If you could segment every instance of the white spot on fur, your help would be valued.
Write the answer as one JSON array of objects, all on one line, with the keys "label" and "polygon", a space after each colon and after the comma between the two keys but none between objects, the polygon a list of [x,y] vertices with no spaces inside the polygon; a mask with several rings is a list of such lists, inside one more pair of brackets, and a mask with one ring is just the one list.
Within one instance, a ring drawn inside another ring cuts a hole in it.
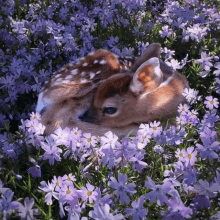
[{"label": "white spot on fur", "polygon": [[87,64],[89,63],[84,63],[83,65],[84,67],[89,65]]},{"label": "white spot on fur", "polygon": [[80,82],[83,83],[87,83],[89,81],[86,79],[81,79]]},{"label": "white spot on fur", "polygon": [[96,74],[92,72],[90,74],[90,79],[93,79],[94,78]]},{"label": "white spot on fur", "polygon": [[63,80],[62,83],[66,83],[66,84],[71,82],[68,80]]},{"label": "white spot on fur", "polygon": [[82,73],[79,75],[84,76],[87,74],[85,72],[80,72]]},{"label": "white spot on fur", "polygon": [[93,56],[94,55],[94,51],[88,54],[89,56]]},{"label": "white spot on fur", "polygon": [[99,63],[102,65],[106,64],[106,61],[105,60],[101,60]]},{"label": "white spot on fur", "polygon": [[95,64],[99,62],[98,60],[94,60],[93,64],[94,63]]},{"label": "white spot on fur", "polygon": [[100,74],[101,72],[101,70],[100,70],[96,72],[96,74]]},{"label": "white spot on fur", "polygon": [[71,72],[72,75],[76,75],[78,73],[78,69],[73,69]]},{"label": "white spot on fur", "polygon": [[67,80],[72,79],[74,77],[71,75],[69,75],[64,78]]},{"label": "white spot on fur", "polygon": [[54,78],[57,78],[61,76],[61,74],[57,74]]}]

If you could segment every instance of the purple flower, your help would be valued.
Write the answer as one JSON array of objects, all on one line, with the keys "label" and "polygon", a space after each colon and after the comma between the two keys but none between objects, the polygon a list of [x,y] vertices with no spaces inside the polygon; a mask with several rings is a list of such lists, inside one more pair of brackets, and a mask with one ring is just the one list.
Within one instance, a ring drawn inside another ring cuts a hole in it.
[{"label": "purple flower", "polygon": [[152,128],[152,132],[154,136],[160,135],[162,131],[162,126],[158,126],[160,125],[160,122],[153,121],[155,122],[152,123],[151,121],[150,126]]},{"label": "purple flower", "polygon": [[91,147],[89,146],[95,147],[97,142],[96,137],[91,135],[91,133],[85,133],[83,134],[84,138],[81,138],[82,142],[85,146],[87,148]]},{"label": "purple flower", "polygon": [[14,86],[15,86],[16,83],[15,82],[14,76],[10,75],[6,75],[5,78],[3,77],[0,78],[0,84],[4,84],[1,86],[0,87],[2,89],[10,89]]},{"label": "purple flower", "polygon": [[130,200],[128,196],[129,195],[136,193],[135,186],[135,184],[134,183],[130,183],[126,184],[127,179],[127,175],[126,174],[124,175],[121,173],[119,173],[118,176],[118,181],[113,177],[109,178],[112,180],[108,182],[108,186],[113,188],[117,190],[114,191],[114,193],[117,197],[117,200],[118,198],[121,205],[125,204],[129,204]]},{"label": "purple flower", "polygon": [[18,212],[19,212],[18,215],[23,219],[25,219],[30,220],[35,219],[34,216],[35,215],[39,215],[41,214],[39,210],[37,209],[32,209],[32,208],[34,204],[34,200],[33,198],[29,199],[27,196],[24,200],[24,206],[22,205],[20,205]]},{"label": "purple flower", "polygon": [[195,60],[195,63],[200,64],[202,64],[202,68],[207,71],[211,70],[210,69],[211,66],[212,68],[213,64],[209,61],[212,60],[212,57],[207,57],[206,52],[201,52],[201,59],[199,59]]},{"label": "purple flower", "polygon": [[122,165],[127,165],[128,161],[129,163],[129,158],[131,158],[135,152],[135,144],[132,144],[129,139],[130,138],[124,137],[123,136],[122,143],[123,144],[118,144],[117,147],[116,151],[115,149],[115,154],[116,158],[122,157],[121,162],[124,164]]},{"label": "purple flower", "polygon": [[206,99],[207,100],[203,103],[206,104],[206,108],[210,109],[211,110],[214,108],[218,108],[219,103],[217,98],[213,98],[212,96],[207,96]]},{"label": "purple flower", "polygon": [[65,186],[63,178],[60,176],[56,177],[55,175],[52,180],[52,184],[53,184],[55,188],[54,187],[55,191],[59,192],[59,190],[60,192],[63,186],[64,184]]},{"label": "purple flower", "polygon": [[207,157],[211,160],[216,159],[218,158],[218,154],[215,152],[213,151],[218,151],[220,148],[219,142],[216,141],[212,143],[210,143],[211,141],[210,142],[210,137],[205,137],[207,138],[201,138],[203,143],[203,145],[199,144],[196,144],[197,148],[196,149],[200,154],[200,156],[202,159],[206,159]]},{"label": "purple flower", "polygon": [[178,107],[178,112],[183,115],[186,115],[189,111],[189,105],[185,104],[180,104]]},{"label": "purple flower", "polygon": [[99,194],[95,191],[95,187],[89,183],[87,183],[85,188],[84,186],[82,187],[81,187],[80,191],[80,195],[83,201],[86,201],[88,198],[89,202],[89,203],[93,203],[95,202],[98,195]]},{"label": "purple flower", "polygon": [[189,147],[189,149],[188,147],[184,153],[185,164],[186,166],[190,165],[193,166],[197,160],[196,155],[197,155],[197,151],[194,151],[194,147]]},{"label": "purple flower", "polygon": [[104,153],[104,156],[102,156],[101,161],[104,165],[108,164],[108,166],[110,169],[114,168],[112,167],[119,163],[121,159],[120,156],[117,160],[116,158],[114,150],[113,151],[112,147],[108,147],[110,148],[104,148],[102,149],[102,153]]},{"label": "purple flower", "polygon": [[153,203],[157,198],[157,205],[162,206],[164,202],[165,203],[168,203],[168,197],[163,193],[167,193],[171,190],[171,186],[170,184],[156,185],[153,180],[149,177],[148,176],[148,180],[149,181],[145,182],[145,187],[150,188],[152,191],[146,194],[146,198],[150,200],[150,203]]},{"label": "purple flower", "polygon": [[121,214],[114,215],[111,213],[110,212],[110,206],[108,204],[100,205],[95,204],[94,206],[94,210],[90,211],[89,213],[89,217],[93,218],[91,219],[100,220],[120,220],[124,219],[124,216]]},{"label": "purple flower", "polygon": [[194,185],[196,182],[197,171],[194,167],[190,167],[190,168],[183,172],[184,178],[184,183],[186,183],[188,185]]},{"label": "purple flower", "polygon": [[132,169],[134,170],[138,170],[136,171],[141,172],[144,167],[145,169],[147,165],[148,164],[141,160],[145,159],[144,158],[144,155],[140,152],[139,153],[135,155],[136,156],[130,158],[129,161],[131,161],[133,164]]},{"label": "purple flower", "polygon": [[11,210],[17,210],[19,209],[21,205],[20,203],[16,201],[12,201],[13,195],[14,197],[14,193],[13,191],[9,189],[6,189],[2,191],[2,193],[0,201],[0,213],[3,214],[3,219],[9,219],[11,212]]},{"label": "purple flower", "polygon": [[176,219],[180,220],[181,219],[187,219],[191,217],[192,212],[191,208],[185,207],[182,201],[180,200],[172,199],[168,201],[168,210],[167,212],[163,212],[163,210],[161,213],[163,216],[162,220],[167,220]]},{"label": "purple flower", "polygon": [[164,152],[163,146],[162,148],[160,145],[155,145],[154,148],[153,148],[156,153],[161,154]]},{"label": "purple flower", "polygon": [[215,63],[214,67],[218,70],[216,70],[212,73],[216,75],[214,76],[220,76],[220,62],[216,62],[218,63]]},{"label": "purple flower", "polygon": [[178,69],[182,69],[182,67],[178,61],[179,60],[173,59],[169,60],[171,61],[165,61],[166,64],[171,67],[175,70]]},{"label": "purple flower", "polygon": [[36,177],[41,177],[41,168],[33,158],[31,158],[30,161],[31,162],[35,165],[31,167],[28,169],[28,171],[31,175],[31,176],[35,178]]},{"label": "purple flower", "polygon": [[52,139],[53,138],[57,145],[63,145],[61,144],[65,145],[69,142],[68,141],[70,130],[69,128],[62,129],[60,126],[59,128],[57,128],[54,132],[54,134],[51,134]]},{"label": "purple flower", "polygon": [[196,90],[189,88],[185,88],[183,91],[182,95],[185,97],[188,102],[188,103],[192,104],[194,103],[199,99],[201,98],[199,97],[197,97],[199,92]]},{"label": "purple flower", "polygon": [[209,198],[204,195],[197,195],[193,198],[192,202],[193,206],[192,204],[192,208],[198,210],[198,209],[207,208],[211,207],[211,202],[210,204]]},{"label": "purple flower", "polygon": [[217,194],[220,190],[220,184],[218,183],[209,183],[208,181],[200,179],[198,184],[195,184],[195,189],[199,194],[200,195],[204,195],[208,197],[209,198],[214,198],[218,195]]},{"label": "purple flower", "polygon": [[106,204],[106,202],[109,206],[110,205],[114,202],[111,200],[111,196],[108,194],[107,194],[102,197],[101,196],[101,192],[99,188],[96,188],[97,196],[95,202],[95,204],[102,205]]},{"label": "purple flower", "polygon": [[167,37],[169,37],[172,33],[172,29],[170,29],[168,25],[164,25],[166,26],[162,27],[162,30],[159,31],[160,35],[162,38]]},{"label": "purple flower", "polygon": [[180,150],[179,148],[178,148],[175,153],[175,156],[180,160],[178,161],[185,162],[184,154],[186,153],[185,149]]},{"label": "purple flower", "polygon": [[45,151],[46,151],[42,157],[43,161],[44,160],[50,159],[49,160],[50,165],[53,165],[55,161],[55,160],[60,161],[61,161],[60,153],[62,153],[62,149],[59,148],[55,146],[55,143],[53,138],[51,137],[53,136],[49,136],[45,138],[47,142],[48,143],[42,142],[41,141],[42,147]]},{"label": "purple flower", "polygon": [[45,199],[46,204],[48,205],[52,205],[52,197],[56,198],[58,201],[58,193],[54,191],[55,186],[56,185],[52,183],[51,185],[48,180],[48,185],[45,181],[41,181],[43,182],[40,182],[41,186],[39,186],[39,190],[40,189],[45,192],[46,192]]},{"label": "purple flower", "polygon": [[69,185],[70,186],[64,185],[63,185],[59,193],[60,193],[60,197],[61,197],[63,201],[70,201],[74,200],[77,201],[79,196],[79,194],[76,188],[73,187],[75,186]]},{"label": "purple flower", "polygon": [[115,148],[115,145],[118,140],[118,137],[110,131],[106,133],[105,132],[105,136],[102,136],[101,139],[101,146],[105,148],[109,148],[111,146],[113,148]]},{"label": "purple flower", "polygon": [[77,180],[76,179],[74,175],[73,176],[71,172],[68,176],[66,175],[65,174],[62,178],[64,182],[62,182],[68,186],[71,185],[73,185],[73,182]]},{"label": "purple flower", "polygon": [[132,208],[127,208],[125,209],[126,215],[127,216],[133,215],[132,220],[139,220],[139,219],[141,220],[146,219],[147,211],[147,210],[143,208],[143,205],[145,200],[144,196],[142,196],[136,201],[132,202]]}]

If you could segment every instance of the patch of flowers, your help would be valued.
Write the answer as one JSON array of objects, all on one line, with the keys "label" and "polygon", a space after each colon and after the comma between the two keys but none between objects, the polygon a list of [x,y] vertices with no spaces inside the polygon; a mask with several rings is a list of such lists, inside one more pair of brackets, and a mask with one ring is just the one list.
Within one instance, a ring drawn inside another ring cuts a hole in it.
[{"label": "patch of flowers", "polygon": [[[21,1],[7,0],[0,3],[0,132],[0,219],[7,219],[95,219],[103,220],[124,219],[220,219],[220,191],[220,125],[219,121],[220,67],[219,59],[220,49],[219,39],[220,5],[218,1],[203,1],[191,0],[179,1],[167,0],[163,2],[138,0],[120,1],[115,0],[101,1],[72,0],[54,1]],[[162,59],[175,69],[180,70],[188,79],[191,88],[182,91],[187,103],[179,104],[178,111],[179,115],[168,123],[162,124],[159,119],[148,124],[141,124],[136,135],[120,138],[110,131],[100,138],[88,133],[83,133],[77,128],[58,128],[52,135],[44,136],[45,127],[41,122],[41,115],[35,111],[37,96],[45,81],[61,66],[77,59],[96,49],[105,48],[123,57],[140,55],[151,42],[160,42],[162,46]],[[170,126],[173,122],[177,126]]]}]

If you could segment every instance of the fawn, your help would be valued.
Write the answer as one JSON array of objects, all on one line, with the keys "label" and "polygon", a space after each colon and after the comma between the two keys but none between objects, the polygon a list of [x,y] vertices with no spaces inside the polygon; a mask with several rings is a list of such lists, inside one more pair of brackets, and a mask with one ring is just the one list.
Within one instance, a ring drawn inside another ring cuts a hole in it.
[{"label": "fawn", "polygon": [[88,132],[94,135],[101,135],[110,130],[119,136],[127,135],[131,130],[135,133],[138,129],[140,124],[160,119],[166,120],[177,115],[177,109],[179,104],[186,101],[182,95],[183,90],[188,87],[188,83],[185,77],[165,64],[160,58],[161,45],[157,43],[153,43],[147,47],[145,51],[138,59],[130,58],[121,58],[106,50],[101,49],[91,53],[73,63],[68,64],[56,72],[45,85],[39,96],[36,110],[42,114],[42,122],[46,127],[45,134],[51,134],[58,126],[72,128],[77,127],[84,132]]}]

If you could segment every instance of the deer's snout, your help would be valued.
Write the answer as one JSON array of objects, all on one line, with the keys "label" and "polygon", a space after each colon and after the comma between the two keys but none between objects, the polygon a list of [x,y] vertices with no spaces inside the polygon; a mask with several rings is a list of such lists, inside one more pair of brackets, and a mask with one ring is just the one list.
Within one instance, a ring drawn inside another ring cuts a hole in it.
[{"label": "deer's snout", "polygon": [[97,113],[96,109],[95,109],[92,107],[85,111],[85,113],[79,116],[79,118],[81,121],[90,123],[95,124],[100,124],[100,123],[97,119],[97,115],[98,117]]}]

